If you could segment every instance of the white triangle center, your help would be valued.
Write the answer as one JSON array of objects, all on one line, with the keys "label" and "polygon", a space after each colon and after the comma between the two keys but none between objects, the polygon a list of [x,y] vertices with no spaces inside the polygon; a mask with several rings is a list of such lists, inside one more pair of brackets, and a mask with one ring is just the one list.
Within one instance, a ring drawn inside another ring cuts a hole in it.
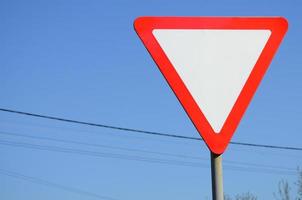
[{"label": "white triangle center", "polygon": [[219,133],[222,128],[240,93],[250,74],[271,34],[270,30],[253,30],[199,29],[154,29],[153,34],[188,89],[215,132]]}]

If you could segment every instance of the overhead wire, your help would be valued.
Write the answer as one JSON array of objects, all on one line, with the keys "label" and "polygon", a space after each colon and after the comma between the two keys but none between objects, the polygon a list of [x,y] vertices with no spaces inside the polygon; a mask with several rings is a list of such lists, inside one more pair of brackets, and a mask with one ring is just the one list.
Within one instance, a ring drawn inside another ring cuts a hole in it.
[{"label": "overhead wire", "polygon": [[[104,152],[95,151],[70,148],[56,146],[42,145],[28,143],[22,142],[18,142],[7,140],[0,140],[0,145],[23,148],[41,150],[56,152],[76,154],[87,156],[100,157],[105,158],[120,159],[134,161],[138,161],[150,163],[155,163],[159,164],[179,166],[188,167],[209,168],[209,165],[204,163],[198,162],[184,161],[172,159],[166,159],[150,157],[146,157],[134,155],[121,154]],[[247,172],[251,172],[271,174],[279,174],[292,175],[296,175],[296,170],[283,169],[259,168],[252,168],[249,166],[245,167],[227,164],[225,166],[226,170],[231,170]]]},{"label": "overhead wire", "polygon": [[110,158],[127,160],[136,161],[140,161],[152,163],[157,163],[171,165],[187,166],[198,167],[207,167],[207,165],[206,164],[191,162],[181,161],[169,159],[165,159],[146,157],[134,155],[126,155],[114,153],[102,152],[96,151],[86,150],[71,148],[62,147],[45,145],[41,145],[22,142],[18,142],[6,140],[1,140],[0,138],[0,145],[4,145],[9,146],[26,148],[50,151],[76,154],[90,156],[95,157]]},{"label": "overhead wire", "polygon": [[[22,134],[13,132],[1,131],[0,129],[0,135],[6,135],[10,136],[28,138],[32,139],[48,141],[57,142],[68,144],[84,145],[85,146],[110,149],[132,152],[145,153],[163,156],[167,156],[180,158],[185,159],[191,159],[200,161],[201,160],[207,160],[207,158],[199,157],[201,156],[196,156],[180,154],[155,151],[153,151],[145,150],[132,148],[120,147],[95,143],[89,143],[80,141],[61,139],[43,136],[38,136],[34,135]],[[257,164],[253,163],[236,161],[224,159],[224,162],[227,163],[242,165],[248,166],[272,168],[272,169],[293,170],[295,170],[291,168],[287,168],[278,166],[269,165]]]},{"label": "overhead wire", "polygon": [[[186,150],[189,147],[200,147],[200,145],[204,146],[205,144],[201,141],[188,146],[188,140],[171,140],[167,137],[144,137],[144,135],[138,134],[122,134],[117,131],[112,131],[93,129],[78,129],[81,127],[75,126],[72,127],[68,126],[60,126],[63,124],[51,124],[53,125],[43,123],[43,124],[39,123],[36,121],[27,121],[29,120],[24,121],[8,119],[8,121],[2,120],[0,122],[0,127],[9,127],[3,124],[10,124],[9,126],[14,129],[22,124],[22,129],[27,130],[28,127],[31,127],[35,129],[39,126],[39,131],[34,135],[38,137],[43,137],[49,133],[47,129],[51,130],[51,134],[54,134],[66,138],[70,139],[72,137],[68,137],[69,134],[73,134],[77,133],[84,134],[88,134],[94,137],[94,136],[107,137],[107,136],[121,139],[125,141],[130,139],[131,141],[136,140],[140,140],[151,142],[151,141],[158,142],[162,141],[163,142],[171,144],[175,144],[183,146]],[[270,151],[265,151],[268,149],[262,148],[242,148],[242,146],[233,145],[229,147],[229,151],[234,152],[233,151],[242,153],[243,152],[251,153],[256,154],[264,158],[266,155],[282,157],[298,159],[300,158],[299,151],[281,151],[273,149],[270,149]],[[31,133],[26,131],[25,133],[28,135]],[[151,152],[152,151],[157,151],[152,148]],[[8,130],[7,128],[2,130]],[[59,139],[56,136],[55,139]],[[22,130],[23,134],[25,132]],[[197,156],[199,157],[199,153]],[[46,132],[45,127],[47,130]]]},{"label": "overhead wire", "polygon": [[72,187],[59,184],[46,180],[40,178],[29,176],[16,172],[0,168],[0,174],[18,179],[24,180],[25,181],[30,182],[41,185],[49,187],[51,187],[66,191],[78,194],[84,196],[92,197],[97,199],[110,200],[118,200],[116,199],[111,197],[105,196],[90,192],[80,189]]},{"label": "overhead wire", "polygon": [[[175,134],[159,132],[130,128],[122,127],[109,125],[96,123],[82,121],[70,119],[57,117],[46,115],[37,114],[28,112],[13,110],[12,109],[0,108],[0,111],[5,112],[34,117],[41,118],[58,121],[71,123],[84,125],[98,127],[112,129],[122,131],[138,133],[143,134],[160,136],[167,137],[182,139],[191,140],[203,140],[200,138],[187,136]],[[235,145],[247,146],[252,147],[268,148],[272,149],[289,150],[298,151],[302,151],[302,147],[282,146],[277,145],[259,144],[254,143],[238,142],[230,142],[230,144]]]},{"label": "overhead wire", "polygon": [[79,141],[62,139],[54,138],[53,137],[39,136],[34,135],[22,134],[13,132],[1,131],[0,129],[0,135],[6,135],[11,136],[28,138],[33,139],[50,141],[54,142],[58,142],[70,144],[82,145],[92,147],[103,148],[110,149],[127,151],[131,152],[135,152],[152,154],[159,155],[176,157],[181,158],[197,159],[198,160],[202,159],[201,157],[197,156],[192,156],[179,154],[175,154],[171,153],[154,151],[138,149],[132,148],[120,147],[108,145],[105,145],[97,143],[90,143]]}]

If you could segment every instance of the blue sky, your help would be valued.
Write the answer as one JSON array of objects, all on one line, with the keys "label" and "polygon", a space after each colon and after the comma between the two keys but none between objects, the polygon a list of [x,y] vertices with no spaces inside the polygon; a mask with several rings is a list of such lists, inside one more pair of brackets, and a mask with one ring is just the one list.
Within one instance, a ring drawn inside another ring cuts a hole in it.
[{"label": "blue sky", "polygon": [[[301,53],[302,39],[301,4],[299,0],[287,1],[234,1],[199,1],[195,0],[179,1],[79,1],[13,1],[2,0],[0,4],[0,21],[1,25],[0,40],[0,82],[1,86],[0,107],[92,122],[197,137],[198,134],[134,31],[133,22],[136,17],[145,15],[166,16],[283,16],[289,20],[289,30],[256,94],[232,140],[244,142],[301,147],[302,84]],[[18,199],[99,199],[92,194],[107,196],[117,200],[150,199],[211,199],[211,188],[209,162],[209,153],[205,145],[201,142],[142,135],[106,129],[88,127],[22,116],[1,112],[0,119],[0,193],[1,199],[13,200]],[[294,182],[297,177],[284,168],[294,169],[302,165],[301,152],[254,148],[231,145],[225,153],[224,171],[225,193],[232,195],[249,191],[255,194],[261,199],[272,199],[279,180],[284,179]],[[3,134],[4,132],[33,136],[40,136],[64,140],[82,142],[108,146],[99,147],[51,141]],[[36,149],[33,145],[49,146],[56,147],[57,151]],[[61,152],[58,148],[66,148],[77,150],[72,153]],[[21,142],[30,144],[31,148],[17,147]],[[181,166],[179,162],[191,165],[198,163],[201,167]],[[29,177],[39,178],[46,181],[38,181]],[[9,171],[19,173],[8,175]],[[10,141],[9,146],[2,141]],[[140,151],[128,151],[133,148]],[[86,154],[82,151],[95,152]],[[245,165],[237,162],[250,163]]]}]

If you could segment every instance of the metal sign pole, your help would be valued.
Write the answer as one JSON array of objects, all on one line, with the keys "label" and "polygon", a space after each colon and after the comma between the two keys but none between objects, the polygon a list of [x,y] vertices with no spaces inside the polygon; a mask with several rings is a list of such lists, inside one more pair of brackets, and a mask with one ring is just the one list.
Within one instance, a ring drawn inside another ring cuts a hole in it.
[{"label": "metal sign pole", "polygon": [[222,154],[218,155],[211,152],[211,168],[212,186],[212,194],[213,200],[223,200],[224,198],[223,187],[223,183],[222,164]]}]

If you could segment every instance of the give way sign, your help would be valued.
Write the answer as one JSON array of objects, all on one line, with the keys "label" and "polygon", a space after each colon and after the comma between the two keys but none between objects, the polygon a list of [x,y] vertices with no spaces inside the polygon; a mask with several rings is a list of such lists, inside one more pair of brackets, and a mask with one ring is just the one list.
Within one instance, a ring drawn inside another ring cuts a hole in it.
[{"label": "give way sign", "polygon": [[280,17],[140,17],[135,20],[134,26],[137,33],[159,68],[165,78],[208,147],[214,154],[222,154],[225,150],[258,86],[287,30],[287,21]]}]

